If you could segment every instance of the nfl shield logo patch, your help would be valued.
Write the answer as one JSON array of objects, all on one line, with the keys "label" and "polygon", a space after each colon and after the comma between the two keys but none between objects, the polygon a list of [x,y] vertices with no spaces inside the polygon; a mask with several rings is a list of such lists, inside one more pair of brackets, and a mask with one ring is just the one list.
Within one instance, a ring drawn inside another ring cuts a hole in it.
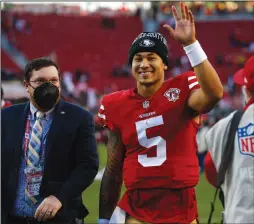
[{"label": "nfl shield logo patch", "polygon": [[174,102],[179,99],[180,89],[176,88],[171,88],[165,92],[164,95],[169,101],[173,101]]},{"label": "nfl shield logo patch", "polygon": [[149,101],[144,101],[143,104],[143,108],[147,109],[149,106]]},{"label": "nfl shield logo patch", "polygon": [[252,123],[251,123],[246,126],[241,128],[238,128],[237,135],[238,133],[238,140],[240,153],[244,155],[248,155],[254,157],[254,124]]}]

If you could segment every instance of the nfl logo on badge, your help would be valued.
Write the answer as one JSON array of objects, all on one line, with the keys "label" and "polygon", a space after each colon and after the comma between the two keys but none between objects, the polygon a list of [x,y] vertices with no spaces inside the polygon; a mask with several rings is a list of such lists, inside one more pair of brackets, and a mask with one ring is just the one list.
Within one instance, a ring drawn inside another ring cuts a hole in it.
[{"label": "nfl logo on badge", "polygon": [[238,128],[237,135],[238,133],[238,140],[240,153],[244,155],[248,155],[254,157],[254,124],[251,123],[246,126],[241,128]]},{"label": "nfl logo on badge", "polygon": [[143,108],[147,109],[149,106],[149,101],[144,101],[143,104]]}]

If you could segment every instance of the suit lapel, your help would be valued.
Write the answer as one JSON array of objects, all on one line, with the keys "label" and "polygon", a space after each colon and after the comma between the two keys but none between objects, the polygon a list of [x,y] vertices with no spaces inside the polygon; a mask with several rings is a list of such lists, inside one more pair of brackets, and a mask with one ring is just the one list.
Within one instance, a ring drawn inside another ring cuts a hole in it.
[{"label": "suit lapel", "polygon": [[25,130],[25,127],[29,110],[30,108],[30,103],[25,103],[27,104],[24,104],[23,112],[21,117],[19,118],[21,119],[17,119],[17,122],[15,127],[17,128],[17,135],[13,135],[13,137],[17,136],[17,139],[13,139],[13,141],[17,143],[16,147],[15,148],[15,154],[17,155],[16,158],[21,158],[21,157],[23,150],[23,142]]},{"label": "suit lapel", "polygon": [[60,100],[54,111],[54,113],[52,123],[50,128],[48,134],[46,142],[45,151],[45,166],[46,164],[47,158],[49,153],[52,149],[52,145],[55,138],[56,137],[59,130],[60,128],[61,130],[61,124],[63,124],[65,111],[63,110],[64,102],[63,100]]}]

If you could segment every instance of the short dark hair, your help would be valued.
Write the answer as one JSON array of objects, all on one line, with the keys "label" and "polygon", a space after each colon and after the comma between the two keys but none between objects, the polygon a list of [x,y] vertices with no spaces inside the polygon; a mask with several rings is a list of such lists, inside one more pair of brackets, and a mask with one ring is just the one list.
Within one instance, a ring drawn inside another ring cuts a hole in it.
[{"label": "short dark hair", "polygon": [[53,61],[50,58],[46,57],[41,57],[32,60],[25,66],[24,73],[24,77],[26,81],[29,81],[31,77],[32,73],[33,70],[37,71],[44,67],[47,67],[52,66],[56,67],[59,76],[59,66]]}]

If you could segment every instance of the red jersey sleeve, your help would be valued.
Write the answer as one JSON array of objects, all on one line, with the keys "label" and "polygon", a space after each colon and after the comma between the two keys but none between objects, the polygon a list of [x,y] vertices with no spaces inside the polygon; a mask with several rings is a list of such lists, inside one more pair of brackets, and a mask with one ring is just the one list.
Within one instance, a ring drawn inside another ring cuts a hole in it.
[{"label": "red jersey sleeve", "polygon": [[211,152],[207,152],[206,156],[205,157],[204,163],[205,169],[205,174],[206,178],[210,184],[214,186],[215,187],[216,187],[216,183],[217,171],[216,169],[210,153]]},{"label": "red jersey sleeve", "polygon": [[116,132],[116,127],[113,123],[113,119],[111,118],[112,116],[112,111],[110,114],[111,109],[110,106],[112,102],[111,101],[109,95],[107,95],[102,98],[100,107],[98,113],[98,117],[100,124],[104,127],[105,127],[114,132],[115,130]]},{"label": "red jersey sleeve", "polygon": [[189,92],[191,92],[196,89],[199,89],[200,87],[199,83],[198,82],[197,78],[194,72],[192,71],[188,71],[190,72],[186,72],[185,74],[188,84]]}]

